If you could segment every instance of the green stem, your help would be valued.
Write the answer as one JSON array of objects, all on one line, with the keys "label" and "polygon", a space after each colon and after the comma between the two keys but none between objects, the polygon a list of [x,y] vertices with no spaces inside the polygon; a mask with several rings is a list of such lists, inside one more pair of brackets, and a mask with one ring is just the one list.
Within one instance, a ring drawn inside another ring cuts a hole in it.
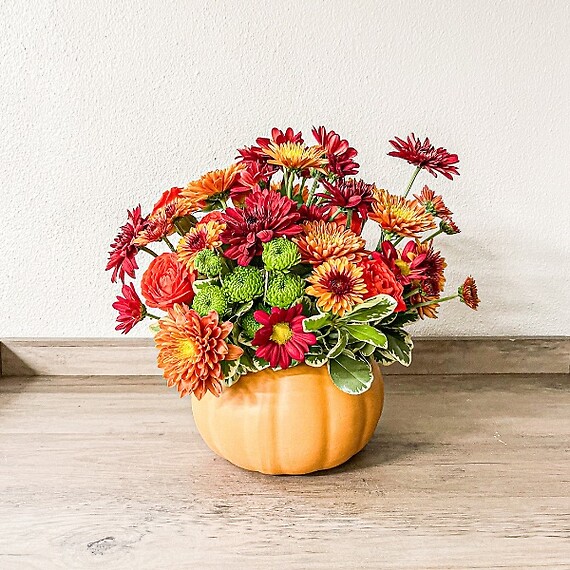
[{"label": "green stem", "polygon": [[162,239],[163,239],[164,243],[165,242],[172,252],[174,252],[176,251],[174,247],[171,243],[165,235]]},{"label": "green stem", "polygon": [[153,251],[147,247],[146,246],[142,246],[141,245],[140,250],[144,251],[154,257],[158,257],[158,255]]},{"label": "green stem", "polygon": [[312,204],[313,200],[316,189],[318,185],[319,179],[318,177],[315,177],[311,188],[309,192],[308,198],[307,201],[307,206],[313,205]]},{"label": "green stem", "polygon": [[153,319],[159,320],[160,318],[160,317],[150,313],[146,312],[146,316]]},{"label": "green stem", "polygon": [[176,229],[177,233],[181,236],[185,235],[184,234],[184,232],[180,225],[178,220],[174,220],[173,224]]},{"label": "green stem", "polygon": [[408,310],[431,305],[437,304],[457,298],[460,294],[455,294],[450,296],[442,298],[424,302],[413,305],[408,308]]},{"label": "green stem", "polygon": [[434,232],[434,233],[423,240],[422,239],[421,243],[424,243],[432,240],[438,235],[444,232],[443,231],[442,229],[437,230],[439,231]]},{"label": "green stem", "polygon": [[339,208],[333,213],[329,220],[330,221],[332,221],[343,211]]},{"label": "green stem", "polygon": [[407,299],[419,292],[421,291],[421,287],[418,287],[412,290],[408,293],[403,296],[403,299]]},{"label": "green stem", "polygon": [[350,208],[347,212],[346,228],[349,229],[350,229],[352,224],[353,210],[351,209]]},{"label": "green stem", "polygon": [[408,195],[417,176],[421,170],[421,167],[417,167],[414,172],[409,182],[404,194],[405,199]]}]

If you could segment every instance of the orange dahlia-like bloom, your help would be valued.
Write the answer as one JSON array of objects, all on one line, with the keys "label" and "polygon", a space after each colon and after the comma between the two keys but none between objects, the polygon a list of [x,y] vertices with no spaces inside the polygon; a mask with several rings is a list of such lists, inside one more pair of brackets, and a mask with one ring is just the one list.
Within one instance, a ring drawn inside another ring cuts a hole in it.
[{"label": "orange dahlia-like bloom", "polygon": [[307,279],[312,285],[306,289],[306,293],[317,298],[317,306],[325,311],[329,311],[337,315],[342,316],[356,305],[362,302],[367,292],[363,276],[363,269],[346,258],[340,258],[326,261],[317,267]]},{"label": "orange dahlia-like bloom", "polygon": [[194,269],[194,261],[197,255],[201,250],[206,249],[214,250],[222,245],[220,235],[227,225],[223,221],[212,219],[205,223],[201,222],[187,232],[179,242],[177,248],[178,259],[192,272]]},{"label": "orange dahlia-like bloom", "polygon": [[319,146],[307,147],[302,143],[286,142],[282,144],[278,144],[271,142],[267,147],[263,149],[265,153],[269,158],[268,163],[294,170],[304,170],[312,168],[325,173],[324,167],[328,164],[324,157],[324,152],[323,148]]},{"label": "orange dahlia-like bloom", "polygon": [[205,174],[199,179],[190,183],[181,191],[181,196],[189,200],[193,203],[202,206],[206,200],[220,194],[230,191],[233,187],[238,185],[240,172],[246,167],[243,163],[235,163],[224,169],[211,171]]},{"label": "orange dahlia-like bloom", "polygon": [[145,227],[139,233],[133,243],[139,247],[147,246],[151,243],[157,242],[161,240],[165,237],[174,233],[175,229],[173,223],[173,219],[168,216],[165,210],[160,210],[148,218]]},{"label": "orange dahlia-like bloom", "polygon": [[158,366],[163,369],[169,388],[176,385],[181,397],[193,393],[199,400],[208,390],[216,396],[221,394],[223,386],[223,372],[220,363],[225,360],[234,360],[240,357],[244,350],[234,345],[227,344],[225,340],[234,326],[228,322],[219,323],[218,315],[214,310],[204,317],[200,317],[197,312],[182,305],[176,304],[169,310],[167,315],[158,321],[159,331],[155,336],[155,342],[158,349]]},{"label": "orange dahlia-like bloom", "polygon": [[303,263],[317,265],[325,261],[344,257],[351,261],[358,261],[364,257],[365,240],[349,229],[343,227],[334,222],[312,221],[303,224],[303,233],[292,240],[299,246]]},{"label": "orange dahlia-like bloom", "polygon": [[416,200],[408,200],[403,197],[390,194],[386,190],[380,189],[375,191],[375,201],[373,205],[373,212],[369,214],[369,218],[379,223],[382,228],[387,231],[394,234],[406,237],[417,237],[425,231],[435,228],[433,216],[426,211],[425,207]]}]

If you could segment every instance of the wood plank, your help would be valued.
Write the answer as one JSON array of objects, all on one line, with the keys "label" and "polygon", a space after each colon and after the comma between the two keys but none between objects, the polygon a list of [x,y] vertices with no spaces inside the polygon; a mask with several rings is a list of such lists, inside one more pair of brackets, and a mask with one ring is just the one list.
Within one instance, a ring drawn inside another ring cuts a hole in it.
[{"label": "wood plank", "polygon": [[319,475],[300,477],[270,477],[237,469],[207,450],[195,430],[188,399],[181,399],[158,377],[68,377],[4,378],[0,383],[0,568],[48,568],[292,568],[567,568],[570,557],[570,508],[569,489],[570,395],[567,375],[425,376],[399,376],[386,379],[386,410],[370,446],[344,466]]},{"label": "wood plank", "polygon": [[[415,342],[413,363],[409,369],[399,365],[394,365],[384,370],[386,374],[484,374],[507,373],[513,374],[570,373],[570,337],[522,338],[456,337],[452,338],[419,338]],[[156,352],[152,339],[5,339],[0,344],[3,376],[64,375],[147,375],[161,374],[156,365]]]}]

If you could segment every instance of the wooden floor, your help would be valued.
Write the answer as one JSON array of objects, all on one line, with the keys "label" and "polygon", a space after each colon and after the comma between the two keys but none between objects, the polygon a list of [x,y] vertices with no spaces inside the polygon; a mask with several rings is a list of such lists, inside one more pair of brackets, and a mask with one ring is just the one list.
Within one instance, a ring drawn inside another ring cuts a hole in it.
[{"label": "wooden floor", "polygon": [[293,568],[570,568],[570,388],[568,375],[514,376],[440,377],[388,376],[385,413],[370,445],[346,465],[327,473],[302,477],[270,477],[243,471],[212,455],[195,431],[188,399],[181,400],[156,377],[64,377],[0,378],[0,569],[97,568],[250,568],[287,570]]}]

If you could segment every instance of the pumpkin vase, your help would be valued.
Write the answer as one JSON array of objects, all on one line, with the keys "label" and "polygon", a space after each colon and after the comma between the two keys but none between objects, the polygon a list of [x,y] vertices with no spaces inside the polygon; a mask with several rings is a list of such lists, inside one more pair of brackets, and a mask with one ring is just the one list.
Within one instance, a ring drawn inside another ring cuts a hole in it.
[{"label": "pumpkin vase", "polygon": [[384,392],[383,380],[378,365],[373,363],[374,380],[369,390],[359,395],[351,395],[342,391],[333,383],[326,366],[315,368],[303,364],[284,370],[274,371],[270,369],[244,375],[236,384],[225,390],[219,398],[207,393],[200,401],[192,396],[192,408],[196,425],[205,442],[215,453],[242,468],[267,474],[305,474],[338,466],[363,449],[372,437],[382,412]]}]

